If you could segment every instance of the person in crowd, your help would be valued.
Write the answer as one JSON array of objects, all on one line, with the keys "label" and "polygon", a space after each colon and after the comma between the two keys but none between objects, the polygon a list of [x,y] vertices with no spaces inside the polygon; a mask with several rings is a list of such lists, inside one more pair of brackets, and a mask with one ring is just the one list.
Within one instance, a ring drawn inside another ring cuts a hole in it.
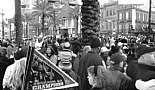
[{"label": "person in crowd", "polygon": [[78,56],[74,58],[73,61],[73,66],[72,70],[77,74],[78,73],[79,63],[79,59],[81,58],[82,52],[82,47],[80,42],[76,39],[76,40],[72,42],[71,51],[72,49],[73,53],[74,53]]},{"label": "person in crowd", "polygon": [[58,61],[58,66],[62,69],[71,69],[72,68],[72,64],[71,61],[72,63],[72,58],[75,57],[77,57],[77,55],[73,53],[74,52],[70,50],[70,43],[68,42],[66,42],[62,45],[64,45],[63,48],[63,50],[61,51],[59,51],[58,57],[59,63]]},{"label": "person in crowd", "polygon": [[135,85],[138,90],[155,90],[155,79],[147,81],[137,80]]},{"label": "person in crowd", "polygon": [[79,83],[79,90],[88,90],[92,87],[89,85],[89,83],[87,79],[88,74],[87,73],[87,69],[89,66],[102,65],[104,64],[105,66],[105,63],[100,55],[99,54],[100,50],[99,46],[100,48],[100,40],[97,38],[92,38],[90,39],[91,41],[90,40],[91,46],[91,51],[90,51],[85,55],[80,58],[79,67],[78,74],[80,78]]},{"label": "person in crowd", "polygon": [[7,57],[10,57],[12,54],[13,56],[13,54],[15,51],[15,46],[14,46],[10,43],[9,42],[7,49]]},{"label": "person in crowd", "polygon": [[56,40],[53,40],[51,44],[55,53],[55,55],[58,55],[58,51],[59,45]]},{"label": "person in crowd", "polygon": [[9,57],[9,58],[5,55],[7,55],[6,47],[0,47],[0,73],[1,71],[0,78],[0,90],[4,89],[3,88],[3,85],[2,85],[5,72],[7,67],[15,62],[14,61],[14,60],[12,56]]},{"label": "person in crowd", "polygon": [[126,74],[132,79],[135,80],[135,78],[137,73],[138,65],[138,61],[135,54],[135,50],[130,50],[128,55],[127,58],[127,65],[128,65],[126,70]]},{"label": "person in crowd", "polygon": [[88,67],[87,72],[88,72],[88,76],[87,76],[90,86],[91,84],[91,89],[89,90],[106,90],[105,85],[106,87],[106,84],[105,79],[103,74],[106,70],[107,69],[100,65],[98,66],[92,66]]},{"label": "person in crowd", "polygon": [[149,47],[145,45],[141,45],[143,46],[139,46],[139,48],[137,48],[137,58],[138,62],[137,66],[138,64],[138,69],[135,70],[137,70],[136,73],[137,71],[135,78],[134,78],[137,82],[137,80],[148,81],[154,79],[155,79],[155,48],[153,47]]},{"label": "person in crowd", "polygon": [[84,45],[83,51],[83,55],[86,55],[90,50],[91,52],[91,46],[89,45],[85,46]]},{"label": "person in crowd", "polygon": [[44,55],[52,62],[56,65],[57,63],[57,55],[55,55],[55,52],[52,46],[47,46],[46,51]]},{"label": "person in crowd", "polygon": [[9,90],[7,89],[12,90],[21,90],[23,81],[23,77],[25,72],[26,64],[26,56],[28,48],[26,47],[22,47],[21,49],[17,51],[14,55],[15,63],[9,66],[6,70],[5,75],[3,81],[4,79],[3,84],[4,90]]},{"label": "person in crowd", "polygon": [[118,53],[122,54],[123,52],[123,50],[121,46],[112,46],[110,51],[109,52],[109,56],[111,56],[113,54]]},{"label": "person in crowd", "polygon": [[124,62],[126,58],[121,54],[119,53],[115,53],[117,54],[113,54],[110,59],[111,62],[109,70],[108,68],[104,74],[103,72],[104,76],[104,77],[106,84],[105,88],[107,88],[104,90],[133,90],[134,83],[132,83],[132,81],[128,76],[121,72],[121,71],[123,67],[123,60]]},{"label": "person in crowd", "polygon": [[108,47],[102,47],[100,52],[101,52],[100,56],[101,56],[104,61],[105,61],[107,67],[109,64],[108,63],[110,56],[109,58],[109,54],[108,56],[110,50],[108,49],[106,48]]},{"label": "person in crowd", "polygon": [[72,53],[74,52],[70,50],[70,46],[71,46],[69,42],[66,42],[62,45],[64,45],[62,50],[58,52],[58,61],[59,59],[58,63],[58,67],[68,74],[70,76],[75,80],[77,80],[77,76],[75,72],[73,70],[73,58],[76,58],[78,56],[74,53]]},{"label": "person in crowd", "polygon": [[39,50],[40,50],[43,44],[42,38],[40,37],[39,37],[36,42],[35,44],[35,48]]},{"label": "person in crowd", "polygon": [[75,54],[79,54],[78,53],[82,48],[81,43],[77,40],[75,40],[71,42],[71,49]]}]

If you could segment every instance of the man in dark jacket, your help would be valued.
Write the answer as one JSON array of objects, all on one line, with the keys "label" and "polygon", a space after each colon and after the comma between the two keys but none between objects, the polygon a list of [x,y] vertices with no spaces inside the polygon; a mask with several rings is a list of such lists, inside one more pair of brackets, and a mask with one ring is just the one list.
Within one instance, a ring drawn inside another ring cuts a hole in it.
[{"label": "man in dark jacket", "polygon": [[134,82],[138,81],[136,80],[148,81],[154,79],[155,79],[155,48],[149,47],[145,45],[142,45],[138,47],[136,52],[137,56],[137,61],[131,62],[129,64],[127,70],[127,74],[131,77]]},{"label": "man in dark jacket", "polygon": [[89,85],[89,83],[87,79],[87,75],[88,77],[87,72],[87,68],[90,66],[94,66],[103,65],[102,62],[104,62],[99,54],[99,50],[100,50],[99,48],[100,44],[100,40],[97,38],[92,38],[90,44],[91,42],[91,46],[92,50],[90,51],[85,55],[80,58],[79,67],[78,73],[80,77],[79,84],[79,90],[88,90],[92,87]]},{"label": "man in dark jacket", "polygon": [[137,54],[138,58],[138,72],[136,76],[137,81],[139,79],[140,79],[144,81],[149,81],[147,80],[155,79],[155,48],[144,46],[140,46],[142,47],[138,48]]}]

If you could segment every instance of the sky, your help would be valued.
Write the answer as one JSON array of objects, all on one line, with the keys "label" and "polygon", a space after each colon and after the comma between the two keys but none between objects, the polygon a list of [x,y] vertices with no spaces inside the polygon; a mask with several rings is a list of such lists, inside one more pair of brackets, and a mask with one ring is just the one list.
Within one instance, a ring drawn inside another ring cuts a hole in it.
[{"label": "sky", "polygon": [[[14,10],[15,12],[14,7],[14,1],[16,0],[0,0],[0,12],[1,14],[3,8],[3,12],[6,14],[4,16],[7,18],[12,18],[14,15]],[[118,0],[121,4],[125,4],[129,3],[127,4],[136,3],[144,4],[145,5],[141,7],[144,8],[146,10],[148,10],[149,0]],[[99,0],[100,4],[103,4],[109,1],[110,0]],[[155,7],[155,2],[155,0],[152,0],[152,1],[154,4],[154,5],[151,5]],[[81,0],[78,0],[79,3]]]}]

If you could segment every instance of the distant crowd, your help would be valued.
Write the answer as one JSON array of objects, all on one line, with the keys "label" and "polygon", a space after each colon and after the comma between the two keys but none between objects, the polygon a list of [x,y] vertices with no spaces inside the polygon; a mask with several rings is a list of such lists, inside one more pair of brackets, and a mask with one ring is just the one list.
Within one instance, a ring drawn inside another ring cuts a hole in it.
[{"label": "distant crowd", "polygon": [[150,43],[149,39],[140,38],[134,37],[130,38],[124,37],[107,37],[109,38],[101,37],[90,37],[87,41],[79,38],[68,38],[58,39],[50,37],[43,38],[39,36],[37,39],[32,41],[28,40],[19,46],[18,46],[13,42],[5,40],[0,42],[1,47],[0,48],[0,72],[1,70],[0,79],[0,90],[21,90],[23,81],[23,76],[25,72],[26,62],[26,56],[29,45],[33,46],[53,63],[65,72],[71,77],[79,83],[79,87],[69,88],[67,89],[72,90],[155,90],[155,49]]}]

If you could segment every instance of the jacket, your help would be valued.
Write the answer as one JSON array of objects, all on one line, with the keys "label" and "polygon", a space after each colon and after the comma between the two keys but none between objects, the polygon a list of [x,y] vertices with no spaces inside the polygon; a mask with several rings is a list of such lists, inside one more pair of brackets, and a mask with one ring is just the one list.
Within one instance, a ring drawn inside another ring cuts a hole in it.
[{"label": "jacket", "polygon": [[141,79],[143,81],[147,81],[153,79],[155,79],[155,66],[151,66],[143,64],[138,64],[138,72],[136,76],[136,80]]},{"label": "jacket", "polygon": [[134,83],[132,83],[131,79],[127,76],[122,73],[118,70],[112,69],[111,68],[105,72],[104,75],[106,82],[105,90],[134,90],[132,89],[134,85]]},{"label": "jacket", "polygon": [[87,77],[87,68],[90,66],[94,66],[103,65],[102,62],[103,61],[100,55],[99,54],[92,51],[89,51],[87,54],[81,57],[79,63],[79,67],[78,74],[80,78],[79,85],[79,90],[89,90],[91,87],[89,84]]}]

